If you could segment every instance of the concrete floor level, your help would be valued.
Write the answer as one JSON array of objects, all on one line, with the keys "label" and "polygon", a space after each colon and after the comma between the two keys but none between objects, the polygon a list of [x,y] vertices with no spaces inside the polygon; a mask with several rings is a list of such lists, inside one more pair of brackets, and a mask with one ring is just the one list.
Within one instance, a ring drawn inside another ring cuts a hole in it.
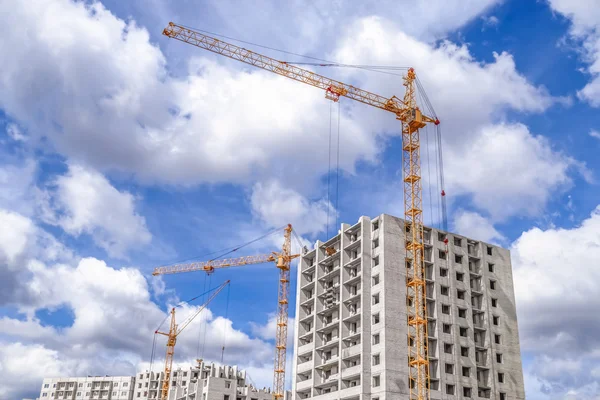
[{"label": "concrete floor level", "polygon": [[[356,225],[341,224],[340,233],[326,242],[317,242],[312,250],[303,255],[298,272],[298,280],[292,393],[296,400],[315,398],[327,400],[409,400],[406,275],[405,258],[405,225],[402,219],[383,214],[375,218],[361,217]],[[425,257],[427,285],[429,367],[431,399],[524,399],[523,379],[510,257],[509,250],[458,235],[425,227]],[[337,251],[332,255],[326,254],[325,247],[333,247]]]}]

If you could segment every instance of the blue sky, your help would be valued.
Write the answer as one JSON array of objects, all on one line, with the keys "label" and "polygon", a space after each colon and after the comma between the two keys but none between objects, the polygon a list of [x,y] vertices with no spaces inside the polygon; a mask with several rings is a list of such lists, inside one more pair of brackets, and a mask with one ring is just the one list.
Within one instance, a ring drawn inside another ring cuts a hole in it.
[{"label": "blue sky", "polygon": [[[184,260],[210,258],[212,252],[243,244],[290,221],[309,243],[327,236],[326,216],[353,224],[361,215],[402,214],[401,163],[397,121],[389,114],[343,99],[332,107],[320,91],[165,38],[160,33],[169,20],[247,41],[341,63],[414,67],[442,123],[444,165],[450,230],[508,247],[512,253],[527,399],[592,399],[600,393],[600,325],[591,311],[598,307],[600,224],[597,153],[600,147],[600,14],[595,0],[495,0],[338,2],[262,1],[253,4],[230,1],[101,1],[44,0],[36,4],[0,5],[0,22],[10,28],[0,44],[5,60],[0,78],[0,365],[10,383],[0,388],[0,398],[34,397],[44,376],[131,373],[148,365],[153,332],[171,305],[232,279],[230,295],[218,297],[178,344],[179,363],[190,362],[197,354],[199,336],[207,359],[219,360],[223,337],[226,343],[225,361],[247,368],[256,384],[270,386],[277,274],[274,266],[262,265],[219,271],[209,279],[199,274],[151,278],[152,267]],[[358,70],[314,67],[316,71],[385,96],[403,95],[401,77]],[[340,112],[340,160],[339,201],[327,197],[329,121],[332,114],[335,137]],[[437,186],[426,180],[426,223],[439,224]],[[246,249],[248,253],[277,250],[282,239],[276,234]],[[284,53],[255,48],[277,59],[307,61]],[[40,366],[34,374],[26,368],[33,362]],[[436,177],[433,157],[427,166]]]}]

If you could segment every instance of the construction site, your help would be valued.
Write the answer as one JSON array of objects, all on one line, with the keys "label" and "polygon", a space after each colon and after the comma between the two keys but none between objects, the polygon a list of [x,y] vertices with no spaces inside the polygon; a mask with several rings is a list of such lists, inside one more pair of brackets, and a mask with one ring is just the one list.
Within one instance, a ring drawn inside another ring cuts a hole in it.
[{"label": "construction site", "polygon": [[[282,246],[268,253],[155,267],[154,276],[177,274],[214,274],[212,278],[219,282],[219,269],[259,264],[273,264],[272,274],[278,273],[278,287],[272,287],[273,307],[276,311],[276,328],[273,352],[273,383],[271,388],[258,388],[247,381],[246,373],[238,368],[200,359],[187,369],[172,367],[178,358],[177,339],[229,284],[228,280],[204,293],[206,301],[184,320],[178,318],[177,307],[173,307],[164,323],[154,332],[157,362],[148,370],[129,377],[48,378],[43,381],[39,399],[86,399],[235,400],[334,400],[525,399],[510,251],[504,248],[448,231],[441,142],[442,117],[434,113],[435,96],[428,97],[413,67],[402,71],[403,93],[380,95],[318,74],[300,63],[279,61],[191,28],[170,22],[163,30],[165,37],[190,45],[190,51],[208,51],[313,87],[334,103],[347,99],[380,109],[383,117],[395,118],[401,133],[402,159],[403,215],[361,216],[358,221],[347,221],[336,224],[332,233],[310,245],[289,224],[275,231],[280,235]],[[439,166],[437,176],[424,176],[423,152]],[[334,75],[336,67],[373,69],[377,67],[328,64],[320,62],[313,65],[330,68]],[[425,226],[425,215],[439,226]],[[293,336],[294,348],[288,348],[287,341]],[[286,370],[286,362],[291,357],[292,370]],[[290,314],[294,317],[295,325],[289,326]],[[295,294],[289,287],[293,280],[296,288]]]}]

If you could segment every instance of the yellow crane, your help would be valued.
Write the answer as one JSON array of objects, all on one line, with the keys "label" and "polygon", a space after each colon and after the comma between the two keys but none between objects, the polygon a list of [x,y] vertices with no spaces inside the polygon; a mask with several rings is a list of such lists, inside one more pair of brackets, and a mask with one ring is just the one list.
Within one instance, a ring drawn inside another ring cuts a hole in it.
[{"label": "yellow crane", "polygon": [[226,286],[231,282],[227,280],[212,293],[206,302],[202,305],[186,320],[180,325],[176,325],[175,314],[175,307],[172,308],[170,326],[169,332],[161,332],[157,330],[155,334],[167,336],[167,345],[163,383],[161,389],[161,400],[167,400],[168,396],[168,390],[172,368],[173,359],[176,342],[178,336],[192,321],[196,317],[197,317],[225,286]]},{"label": "yellow crane", "polygon": [[[406,248],[407,288],[407,297],[411,299],[412,306],[408,306],[408,351],[410,399],[424,400],[430,398],[429,385],[430,381],[429,374],[425,268],[423,255],[424,251],[422,190],[419,130],[429,123],[439,125],[439,119],[423,115],[416,103],[416,75],[413,68],[409,68],[407,73],[403,78],[405,93],[402,99],[395,96],[384,97],[315,73],[292,64],[274,59],[218,39],[192,29],[170,22],[163,32],[166,36],[195,46],[324,90],[326,98],[337,102],[341,96],[393,113],[401,123],[404,194],[404,216],[407,226]],[[414,341],[414,346],[409,345]]]},{"label": "yellow crane", "polygon": [[283,400],[285,389],[285,373],[288,314],[290,272],[290,265],[292,260],[300,256],[299,254],[291,254],[291,241],[292,227],[289,223],[284,230],[284,241],[281,252],[275,252],[268,254],[199,262],[158,267],[153,271],[153,275],[160,275],[199,271],[210,273],[219,268],[274,262],[280,273],[279,277],[275,348],[274,375],[273,395],[275,400]]}]

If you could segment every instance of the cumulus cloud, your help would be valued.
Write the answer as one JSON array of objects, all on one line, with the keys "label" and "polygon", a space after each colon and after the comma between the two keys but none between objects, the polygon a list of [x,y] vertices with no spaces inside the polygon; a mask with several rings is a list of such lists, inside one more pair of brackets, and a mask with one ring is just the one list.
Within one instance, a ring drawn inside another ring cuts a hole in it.
[{"label": "cumulus cloud", "polygon": [[571,21],[570,37],[574,39],[579,45],[582,53],[583,59],[588,65],[586,72],[590,75],[590,80],[588,84],[577,93],[580,99],[587,102],[593,107],[600,107],[600,10],[595,0],[579,0],[575,1],[567,0],[548,0],[550,7]]},{"label": "cumulus cloud", "polygon": [[514,281],[522,351],[534,357],[534,366],[530,372],[547,384],[546,393],[560,397],[575,393],[572,398],[583,399],[594,398],[588,390],[599,383],[593,367],[600,362],[600,341],[597,333],[600,329],[600,323],[594,311],[600,307],[600,299],[597,295],[600,272],[596,266],[600,253],[600,205],[581,224],[570,229],[559,228],[544,230],[533,228],[523,233],[511,246],[514,272]]},{"label": "cumulus cloud", "polygon": [[[495,53],[493,62],[482,63],[474,59],[466,45],[459,46],[447,41],[435,47],[419,41],[401,31],[384,18],[363,18],[351,28],[355,33],[352,38],[344,37],[334,56],[344,63],[363,63],[379,65],[409,65],[415,68],[441,120],[448,193],[450,197],[465,194],[471,196],[476,207],[499,219],[515,215],[531,215],[541,211],[553,189],[567,187],[570,182],[569,169],[576,162],[553,148],[548,140],[532,134],[523,124],[505,122],[507,110],[512,110],[525,113],[541,112],[565,100],[552,97],[544,87],[536,87],[517,71],[513,57],[507,53]],[[390,76],[368,75],[363,72],[348,71],[345,78],[359,80],[361,86],[373,88],[375,92],[393,94],[389,88]],[[356,121],[367,121],[375,130],[394,129],[394,118],[379,118],[361,109]],[[398,91],[402,87],[398,76]]]},{"label": "cumulus cloud", "polygon": [[105,177],[97,172],[78,165],[70,165],[68,173],[57,178],[44,193],[46,200],[42,212],[44,218],[46,222],[59,226],[66,232],[76,237],[82,234],[89,234],[97,245],[106,250],[110,256],[123,257],[129,248],[148,244],[151,239],[151,235],[147,229],[145,219],[135,212],[135,199],[130,193],[118,191]]},{"label": "cumulus cloud", "polygon": [[31,302],[31,297],[26,286],[21,283],[29,277],[29,271],[25,267],[30,259],[34,257],[45,262],[53,262],[73,259],[73,254],[51,235],[37,227],[30,218],[14,212],[0,208],[0,306],[4,306]]},{"label": "cumulus cloud", "polygon": [[[14,228],[22,227],[6,246],[11,245],[12,254],[0,247],[0,255],[23,258],[20,268],[27,273],[22,275],[0,263],[1,271],[13,277],[25,299],[16,305],[24,318],[4,317],[0,319],[0,334],[2,341],[0,360],[6,384],[2,385],[2,398],[11,398],[35,395],[43,376],[78,376],[90,374],[134,374],[139,366],[148,364],[154,331],[168,314],[151,300],[150,285],[144,276],[135,268],[113,269],[103,261],[92,258],[55,263],[42,261],[34,256],[42,254],[47,243],[36,242],[35,230],[40,229],[25,217],[10,215]],[[198,334],[206,330],[204,359],[220,361],[221,349],[225,345],[224,362],[262,370],[270,367],[273,355],[272,345],[259,338],[254,338],[234,327],[232,321],[215,314],[208,307],[186,329],[177,342],[176,357],[178,363],[192,363],[198,348]],[[55,310],[60,308],[70,312],[72,321],[61,328],[43,325],[36,317],[36,312],[42,310]],[[197,306],[184,303],[177,311],[177,321],[183,321],[195,311]],[[25,358],[29,363],[38,361],[35,374],[23,374]],[[157,342],[157,354],[161,354],[160,347],[165,345],[160,338]],[[258,380],[259,384],[266,385],[271,381]],[[14,356],[20,351],[21,357]]]},{"label": "cumulus cloud", "polygon": [[445,154],[449,166],[447,176],[448,187],[452,187],[455,195],[470,194],[478,207],[488,212],[496,220],[515,215],[536,216],[544,209],[552,194],[568,189],[572,183],[569,173],[573,169],[582,171],[586,175],[586,169],[572,158],[553,149],[549,141],[545,137],[531,134],[527,127],[521,124],[500,124],[483,127],[479,135],[468,145],[459,149],[451,147]]},{"label": "cumulus cloud", "polygon": [[[131,21],[126,23],[113,15],[100,4],[71,3],[64,0],[48,0],[34,10],[29,7],[10,7],[1,15],[22,21],[10,34],[21,36],[19,29],[31,29],[30,40],[17,47],[9,37],[1,49],[15,65],[5,66],[7,77],[19,75],[19,79],[6,79],[0,92],[0,105],[22,122],[30,134],[45,135],[64,154],[87,162],[98,169],[127,171],[146,181],[191,184],[205,182],[264,182],[274,178],[290,182],[290,188],[305,193],[327,169],[328,106],[320,91],[256,69],[233,69],[213,61],[209,54],[197,50],[182,78],[169,75],[163,53],[148,40],[148,32]],[[447,147],[460,148],[480,133],[480,128],[509,109],[528,112],[541,112],[556,102],[543,87],[533,86],[517,72],[513,58],[507,53],[496,54],[493,62],[483,64],[474,59],[466,46],[459,46],[447,41],[438,46],[423,42],[398,28],[384,17],[355,17],[333,44],[331,57],[342,62],[415,66],[443,120]],[[340,123],[342,134],[352,140],[341,140],[342,170],[352,172],[357,160],[376,161],[381,148],[377,137],[398,134],[397,121],[360,104],[344,105]],[[364,72],[335,71],[343,79],[390,97],[390,75],[366,76]],[[450,25],[463,23],[497,2],[481,2],[467,14],[448,3],[427,6],[427,15],[452,16]],[[64,31],[53,26],[64,19],[71,21],[72,30]],[[32,65],[33,70],[25,74],[18,65]],[[34,115],[53,115],[52,119],[31,117]],[[81,68],[82,63],[91,64],[93,68]],[[32,86],[40,91],[23,91]]]},{"label": "cumulus cloud", "polygon": [[[30,159],[22,159],[24,160],[9,162],[0,167],[0,208],[16,211],[25,215],[30,215],[34,213],[36,199],[33,190],[37,168],[37,163]],[[11,160],[3,154],[3,158]]]},{"label": "cumulus cloud", "polygon": [[268,181],[256,183],[253,188],[250,201],[254,214],[262,221],[269,226],[274,227],[280,227],[290,222],[299,235],[307,234],[314,235],[324,231],[325,232],[328,214],[334,220],[337,213],[332,204],[324,199],[314,201],[310,201],[295,190],[283,187],[279,181],[272,180]]},{"label": "cumulus cloud", "polygon": [[498,244],[503,242],[507,239],[500,233],[499,233],[490,221],[481,215],[475,212],[463,210],[457,210],[454,214],[454,231],[467,237],[476,238],[485,242]]},{"label": "cumulus cloud", "polygon": [[[131,21],[127,23],[117,18],[99,3],[72,2],[64,0],[46,0],[33,10],[29,7],[7,7],[0,15],[21,22],[11,33],[21,38],[21,27],[29,31],[29,39],[17,47],[9,37],[0,48],[15,64],[3,69],[4,79],[0,85],[0,106],[22,123],[33,136],[46,136],[61,153],[87,163],[100,170],[118,170],[133,173],[144,181],[190,184],[205,182],[245,182],[248,178],[277,173],[296,178],[300,183],[320,175],[326,168],[329,107],[321,92],[266,72],[255,70],[235,70],[206,58],[207,54],[200,53],[188,63],[188,70],[184,77],[176,78],[168,74],[164,57],[160,50],[150,43],[148,32]],[[351,172],[356,159],[373,160],[377,150],[371,134],[358,128],[342,113],[341,126],[343,133],[354,140],[342,142],[342,168]],[[58,29],[63,21],[70,21],[71,30]],[[20,65],[31,65],[30,69],[23,71]]]},{"label": "cumulus cloud", "polygon": [[498,18],[496,16],[492,15],[490,16],[483,16],[482,19],[484,23],[484,28],[482,29],[485,29],[485,27],[496,27],[499,23],[500,22]]}]

